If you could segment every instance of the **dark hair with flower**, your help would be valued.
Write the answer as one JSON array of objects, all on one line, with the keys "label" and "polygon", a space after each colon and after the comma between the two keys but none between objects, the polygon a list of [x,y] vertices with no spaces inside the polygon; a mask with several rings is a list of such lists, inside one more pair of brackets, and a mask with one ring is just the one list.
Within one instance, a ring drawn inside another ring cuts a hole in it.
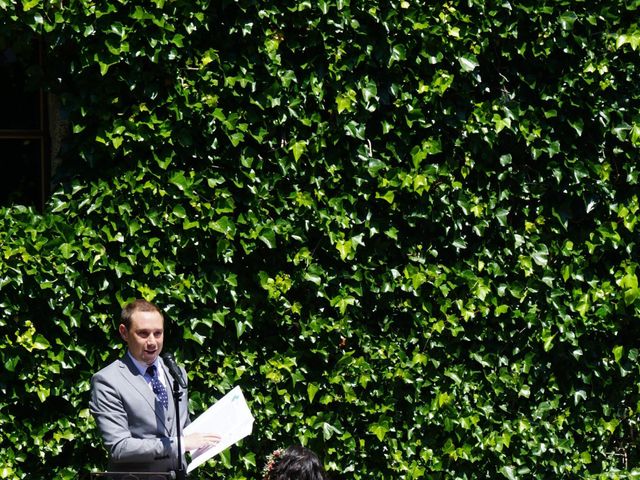
[{"label": "dark hair with flower", "polygon": [[274,466],[274,465],[282,454],[284,450],[282,449],[275,449],[272,453],[268,455],[266,464],[263,469],[262,476],[263,480],[269,480],[271,472]]},{"label": "dark hair with flower", "polygon": [[286,450],[278,449],[271,453],[267,458],[267,462],[263,470],[263,480],[327,480],[322,464],[316,454],[311,450],[301,446],[290,446]]}]

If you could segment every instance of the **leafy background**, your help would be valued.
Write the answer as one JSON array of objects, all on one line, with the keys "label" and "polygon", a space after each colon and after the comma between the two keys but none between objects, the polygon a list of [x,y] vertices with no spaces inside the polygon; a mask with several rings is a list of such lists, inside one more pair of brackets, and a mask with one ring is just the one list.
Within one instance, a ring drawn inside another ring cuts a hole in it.
[{"label": "leafy background", "polygon": [[198,471],[200,478],[257,479],[266,455],[276,447],[301,442],[319,452],[332,478],[625,478],[637,476],[638,366],[638,153],[640,129],[638,0],[474,1],[417,2],[411,1],[92,0],[0,0],[0,43],[18,48],[37,33],[46,46],[45,65],[30,71],[34,81],[56,95],[71,126],[50,199],[43,213],[18,205],[1,209],[0,356],[0,478],[75,478],[106,467],[106,453],[87,409],[90,374],[123,353],[115,331],[120,304],[141,295],[165,308],[169,321],[168,345],[189,370],[192,411],[197,414],[235,385],[241,386],[257,419],[253,435]]}]

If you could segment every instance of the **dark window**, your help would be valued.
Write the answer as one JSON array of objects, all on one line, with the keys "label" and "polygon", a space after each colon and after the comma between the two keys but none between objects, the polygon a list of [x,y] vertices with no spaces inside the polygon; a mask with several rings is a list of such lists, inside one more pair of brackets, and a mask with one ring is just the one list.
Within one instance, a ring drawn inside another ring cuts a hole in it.
[{"label": "dark window", "polygon": [[0,206],[20,204],[34,206],[42,210],[49,191],[50,163],[47,105],[46,95],[40,86],[42,74],[42,45],[40,41],[33,41],[23,44],[0,44],[0,164],[2,171],[0,178]]}]

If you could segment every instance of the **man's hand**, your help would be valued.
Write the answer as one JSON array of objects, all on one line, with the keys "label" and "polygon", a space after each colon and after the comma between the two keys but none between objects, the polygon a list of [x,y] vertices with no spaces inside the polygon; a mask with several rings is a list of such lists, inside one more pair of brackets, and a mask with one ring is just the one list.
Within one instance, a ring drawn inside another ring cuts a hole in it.
[{"label": "man's hand", "polygon": [[220,435],[213,433],[194,433],[184,436],[184,449],[187,451],[192,451],[197,450],[201,448],[214,446],[218,444],[221,438]]}]

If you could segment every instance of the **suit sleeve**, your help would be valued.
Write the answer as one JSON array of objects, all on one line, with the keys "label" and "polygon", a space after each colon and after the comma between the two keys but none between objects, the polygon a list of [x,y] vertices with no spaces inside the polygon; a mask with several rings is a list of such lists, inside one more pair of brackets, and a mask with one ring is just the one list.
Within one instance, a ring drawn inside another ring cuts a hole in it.
[{"label": "suit sleeve", "polygon": [[191,423],[191,421],[188,409],[188,377],[186,371],[183,367],[180,367],[181,370],[186,383],[187,383],[187,389],[184,390],[184,397],[181,401],[180,410],[181,428],[183,429]]},{"label": "suit sleeve", "polygon": [[147,438],[133,438],[130,431],[128,413],[128,406],[122,396],[104,376],[99,373],[92,377],[90,410],[95,419],[109,453],[112,461],[116,463],[141,462],[150,462],[168,456],[177,456],[177,444],[175,439],[151,435]]}]

